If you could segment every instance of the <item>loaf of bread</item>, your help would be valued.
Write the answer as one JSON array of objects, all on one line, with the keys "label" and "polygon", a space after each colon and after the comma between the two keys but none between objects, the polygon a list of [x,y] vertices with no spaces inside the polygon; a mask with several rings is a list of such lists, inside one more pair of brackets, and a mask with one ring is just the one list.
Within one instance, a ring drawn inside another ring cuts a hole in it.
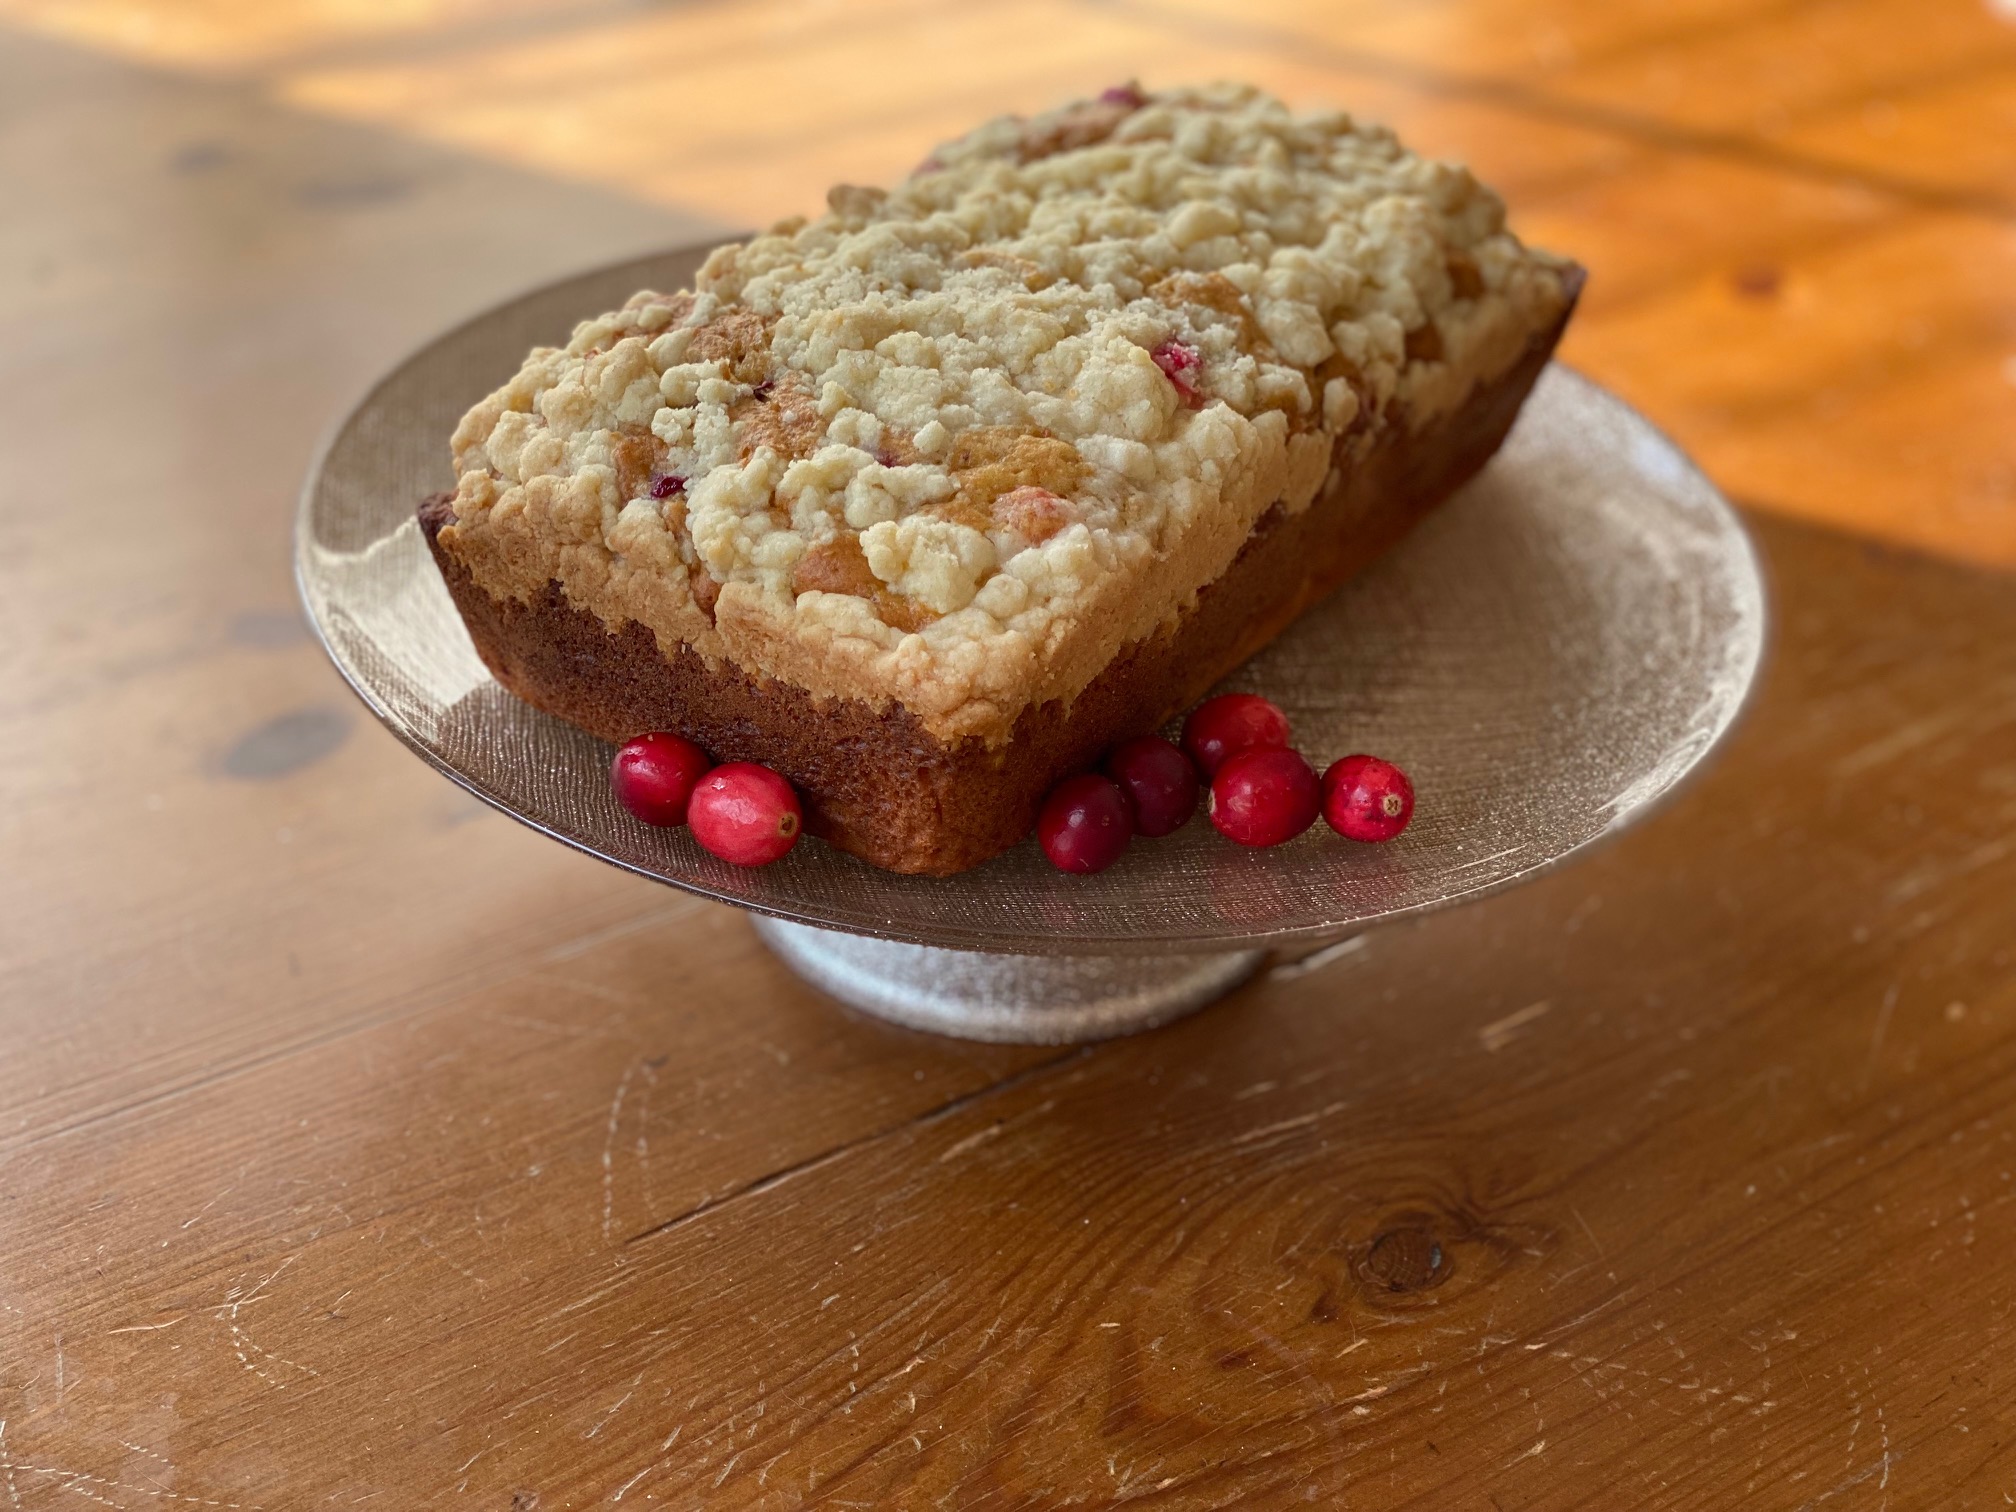
[{"label": "loaf of bread", "polygon": [[464,418],[452,439],[457,488],[422,505],[420,521],[479,652],[507,689],[606,739],[673,729],[726,760],[765,762],[799,787],[811,832],[884,868],[945,875],[980,863],[1026,834],[1047,788],[1115,742],[1156,728],[1382,550],[1491,456],[1552,350],[1580,287],[1580,270],[1513,237],[1499,200],[1463,169],[1414,157],[1387,132],[1336,113],[1300,117],[1254,89],[1224,85],[1147,94],[1129,86],[1034,118],[999,119],[941,147],[898,189],[835,188],[828,213],[714,251],[688,292],[647,292],[577,327],[565,348],[541,348]]}]

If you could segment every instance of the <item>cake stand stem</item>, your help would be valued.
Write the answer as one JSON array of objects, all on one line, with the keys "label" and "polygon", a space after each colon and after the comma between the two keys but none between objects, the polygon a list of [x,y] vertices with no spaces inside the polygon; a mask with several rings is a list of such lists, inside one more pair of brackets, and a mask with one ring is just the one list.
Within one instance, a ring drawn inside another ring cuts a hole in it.
[{"label": "cake stand stem", "polygon": [[1236,988],[1261,967],[1265,951],[1145,956],[1038,956],[955,950],[876,939],[755,915],[755,931],[798,975],[828,994],[860,1010],[908,1027],[974,1040],[1052,1044],[1083,1042],[1138,1032],[1199,1009]]}]

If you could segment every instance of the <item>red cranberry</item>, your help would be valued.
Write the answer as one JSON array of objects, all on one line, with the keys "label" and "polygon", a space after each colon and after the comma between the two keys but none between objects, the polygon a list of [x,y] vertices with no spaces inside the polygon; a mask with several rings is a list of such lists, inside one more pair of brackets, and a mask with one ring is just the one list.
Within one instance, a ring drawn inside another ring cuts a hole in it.
[{"label": "red cranberry", "polygon": [[1137,110],[1147,103],[1147,97],[1136,84],[1131,83],[1109,87],[1101,91],[1098,98],[1101,103],[1121,105]]},{"label": "red cranberry", "polygon": [[649,492],[653,499],[662,500],[685,492],[686,480],[682,477],[670,474],[657,476],[653,481]]},{"label": "red cranberry", "polygon": [[1199,780],[1193,764],[1176,746],[1157,736],[1145,736],[1121,745],[1108,754],[1103,764],[1104,771],[1120,786],[1130,800],[1136,833],[1149,837],[1161,837],[1183,826],[1194,813],[1199,797]]},{"label": "red cranberry", "polygon": [[1225,836],[1244,846],[1263,847],[1279,844],[1304,832],[1315,820],[1322,806],[1322,787],[1315,773],[1299,753],[1285,748],[1271,747],[1248,750],[1228,758],[1213,777],[1209,805],[1210,820]]},{"label": "red cranberry", "polygon": [[1408,825],[1414,806],[1414,792],[1410,779],[1399,767],[1378,758],[1357,753],[1340,759],[1325,772],[1322,781],[1324,818],[1340,834],[1357,841],[1372,843],[1387,841],[1399,835]]},{"label": "red cranberry", "polygon": [[1081,874],[1096,873],[1111,865],[1125,851],[1134,827],[1126,796],[1118,785],[1097,773],[1083,773],[1063,780],[1048,796],[1038,818],[1037,835],[1047,857],[1061,870]]},{"label": "red cranberry", "polygon": [[1194,409],[1202,406],[1203,396],[1195,381],[1202,368],[1202,357],[1194,347],[1168,339],[1151,350],[1151,358],[1170,381],[1185,406]]},{"label": "red cranberry", "polygon": [[695,788],[687,816],[696,840],[713,855],[739,866],[756,867],[778,859],[794,846],[802,826],[802,811],[796,794],[786,779],[764,766],[747,762],[726,764],[710,771]]},{"label": "red cranberry", "polygon": [[1212,698],[1195,708],[1186,720],[1182,734],[1182,745],[1206,777],[1213,776],[1224,761],[1243,750],[1259,747],[1286,747],[1291,732],[1286,715],[1273,702],[1254,694],[1228,694]]},{"label": "red cranberry", "polygon": [[670,732],[652,732],[632,738],[620,748],[611,766],[611,781],[616,797],[628,811],[648,824],[670,827],[686,823],[689,801],[696,785],[713,765],[698,745]]}]

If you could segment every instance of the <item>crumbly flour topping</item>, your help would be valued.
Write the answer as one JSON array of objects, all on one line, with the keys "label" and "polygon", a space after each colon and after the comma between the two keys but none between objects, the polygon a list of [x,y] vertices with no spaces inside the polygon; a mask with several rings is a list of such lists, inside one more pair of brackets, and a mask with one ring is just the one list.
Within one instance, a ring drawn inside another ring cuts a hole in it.
[{"label": "crumbly flour topping", "polygon": [[688,293],[639,293],[620,310],[580,324],[565,348],[540,348],[456,429],[456,520],[441,538],[492,594],[530,597],[552,580],[613,626],[640,619],[660,640],[834,697],[902,702],[938,737],[1004,740],[1026,706],[1075,695],[1125,646],[1170,622],[1227,566],[1270,505],[1299,511],[1393,425],[1425,425],[1510,364],[1563,307],[1562,264],[1507,232],[1501,202],[1462,168],[1414,157],[1387,132],[1336,113],[1299,117],[1253,88],[1227,85],[1146,95],[1129,87],[1034,118],[1001,118],[943,146],[896,190],[836,187],[827,213],[715,251]]}]

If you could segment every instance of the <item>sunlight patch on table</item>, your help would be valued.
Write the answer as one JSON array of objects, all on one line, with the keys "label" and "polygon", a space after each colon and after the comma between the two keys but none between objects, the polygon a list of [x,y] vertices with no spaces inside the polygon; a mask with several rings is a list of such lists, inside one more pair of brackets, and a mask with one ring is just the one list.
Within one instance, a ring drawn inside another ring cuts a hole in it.
[{"label": "sunlight patch on table", "polygon": [[0,21],[65,41],[168,66],[203,69],[240,67],[310,48],[416,34],[446,23],[552,7],[549,0],[0,0]]}]

